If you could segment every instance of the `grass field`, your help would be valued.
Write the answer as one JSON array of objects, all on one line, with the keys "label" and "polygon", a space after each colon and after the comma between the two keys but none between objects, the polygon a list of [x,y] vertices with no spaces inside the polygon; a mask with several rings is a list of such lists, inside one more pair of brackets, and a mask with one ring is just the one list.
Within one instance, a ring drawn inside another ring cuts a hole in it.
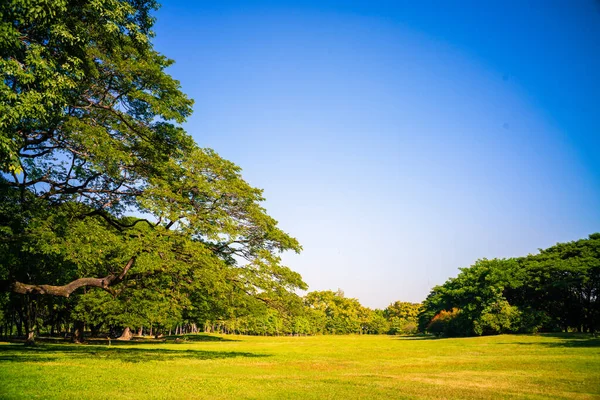
[{"label": "grass field", "polygon": [[29,349],[20,344],[0,343],[0,399],[46,399],[261,399],[337,399],[468,398],[558,398],[579,399],[600,398],[600,340],[582,336],[504,336],[452,339],[408,338],[380,336],[258,337],[232,336],[223,337],[198,335],[184,343],[100,344],[93,345],[43,344]]}]

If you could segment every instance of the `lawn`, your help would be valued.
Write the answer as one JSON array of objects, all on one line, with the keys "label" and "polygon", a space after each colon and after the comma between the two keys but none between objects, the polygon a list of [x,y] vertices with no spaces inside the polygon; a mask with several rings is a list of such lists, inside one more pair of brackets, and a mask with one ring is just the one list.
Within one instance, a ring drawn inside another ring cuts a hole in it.
[{"label": "lawn", "polygon": [[124,343],[76,345],[43,343],[31,349],[19,344],[0,343],[0,399],[46,399],[270,399],[305,399],[500,398],[526,398],[579,399],[600,398],[600,339],[574,335],[509,335],[489,337],[451,339],[412,338],[381,336],[253,337],[196,335],[181,343]]}]

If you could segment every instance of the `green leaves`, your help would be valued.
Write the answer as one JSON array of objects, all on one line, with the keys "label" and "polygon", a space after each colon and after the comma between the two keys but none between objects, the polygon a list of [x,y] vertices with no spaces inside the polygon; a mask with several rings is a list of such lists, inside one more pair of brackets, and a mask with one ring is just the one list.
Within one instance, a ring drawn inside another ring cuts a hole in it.
[{"label": "green leaves", "polygon": [[592,234],[589,238],[567,243],[560,243],[537,254],[517,259],[478,260],[472,267],[462,269],[459,275],[434,288],[424,303],[424,309],[419,317],[421,329],[425,329],[433,317],[444,311],[456,308],[469,323],[469,334],[494,334],[506,332],[528,332],[566,330],[573,329],[591,331],[599,329],[600,305],[600,235]]},{"label": "green leaves", "polygon": [[[111,305],[100,314],[116,323],[117,316],[130,315],[132,320],[122,317],[119,323],[137,323],[126,304],[137,303],[156,319],[170,308],[174,314],[195,308],[190,299],[206,303],[209,296],[222,297],[211,301],[212,306],[248,303],[254,297],[273,302],[293,298],[292,290],[306,287],[300,276],[282,265],[278,254],[286,250],[301,251],[300,243],[279,228],[262,206],[262,191],[243,181],[240,168],[209,149],[200,148],[180,125],[191,115],[193,102],[181,90],[180,83],[165,72],[173,61],[154,50],[151,40],[155,0],[33,0],[12,0],[0,3],[0,171],[2,175],[0,190],[10,206],[0,210],[0,238],[4,243],[1,265],[3,275],[12,282],[64,284],[82,277],[107,278],[106,294],[82,296]],[[98,306],[92,303],[78,311],[79,315],[97,313]],[[30,284],[29,289],[41,295],[44,290]],[[125,268],[130,260],[135,260],[130,270]]]}]

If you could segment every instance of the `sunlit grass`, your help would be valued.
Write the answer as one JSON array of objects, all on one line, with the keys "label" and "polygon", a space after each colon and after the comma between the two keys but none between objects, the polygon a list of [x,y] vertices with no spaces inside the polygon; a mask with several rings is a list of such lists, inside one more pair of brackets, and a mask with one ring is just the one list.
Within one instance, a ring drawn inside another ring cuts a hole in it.
[{"label": "sunlit grass", "polygon": [[404,338],[383,336],[254,337],[226,336],[225,340],[189,341],[182,343],[154,343],[97,345],[41,344],[33,349],[19,344],[0,343],[0,399],[30,398],[51,399],[157,399],[288,398],[309,399],[496,398],[562,398],[575,399],[600,398],[600,340],[584,336],[520,335],[454,339]]}]

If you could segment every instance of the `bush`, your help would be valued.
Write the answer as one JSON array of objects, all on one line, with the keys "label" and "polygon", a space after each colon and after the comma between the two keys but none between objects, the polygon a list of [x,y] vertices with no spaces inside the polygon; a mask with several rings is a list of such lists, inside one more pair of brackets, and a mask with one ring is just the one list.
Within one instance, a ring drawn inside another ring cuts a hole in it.
[{"label": "bush", "polygon": [[443,310],[436,314],[430,322],[427,328],[427,331],[439,337],[443,336],[446,337],[467,336],[471,334],[472,329],[470,327],[469,321],[467,320],[458,308],[454,308],[449,311]]}]

